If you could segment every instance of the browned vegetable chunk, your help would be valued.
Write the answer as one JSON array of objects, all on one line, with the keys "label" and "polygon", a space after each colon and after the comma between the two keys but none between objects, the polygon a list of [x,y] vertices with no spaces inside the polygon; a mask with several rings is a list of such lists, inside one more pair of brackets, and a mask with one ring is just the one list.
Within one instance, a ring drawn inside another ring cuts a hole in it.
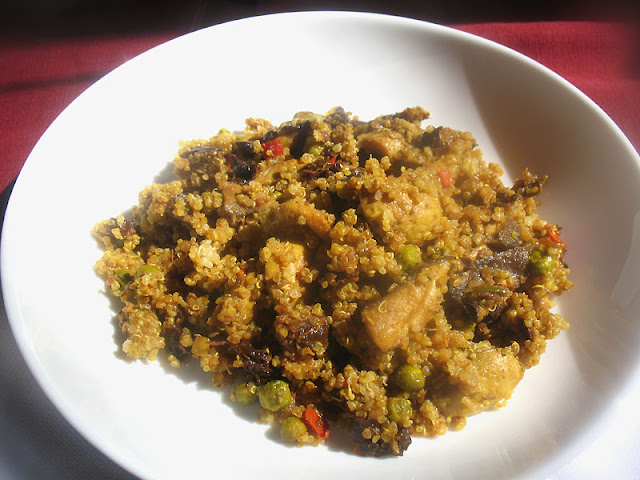
[{"label": "browned vegetable chunk", "polygon": [[522,378],[524,371],[519,361],[512,355],[505,354],[494,348],[487,342],[482,342],[474,345],[473,350],[469,352],[458,351],[447,357],[443,357],[444,361],[439,366],[443,372],[431,392],[433,402],[443,414],[450,416],[470,416],[493,407],[503,400],[510,398],[514,389]]},{"label": "browned vegetable chunk", "polygon": [[377,158],[381,158],[387,155],[392,160],[397,157],[405,146],[401,135],[386,128],[381,128],[365,134],[361,135],[359,139],[360,148]]},{"label": "browned vegetable chunk", "polygon": [[363,194],[361,200],[361,208],[373,231],[382,238],[407,242],[421,247],[428,240],[443,212],[437,198],[424,192],[414,189],[408,189],[400,187],[401,182],[389,179],[392,184],[397,182],[398,188],[391,189],[389,193],[380,194],[380,192]]},{"label": "browned vegetable chunk", "polygon": [[439,262],[426,267],[412,280],[396,288],[390,293],[367,306],[362,312],[362,319],[373,342],[384,352],[399,347],[403,342],[408,340],[409,332],[414,328],[418,330],[422,328],[439,308],[443,298],[441,288],[441,284],[449,268],[447,263]]},{"label": "browned vegetable chunk", "polygon": [[266,229],[270,234],[279,233],[285,230],[294,228],[299,229],[304,226],[308,227],[319,237],[325,240],[328,239],[333,222],[333,218],[324,211],[319,210],[314,207],[306,204],[289,201],[282,204],[278,205],[269,212],[265,220]]}]

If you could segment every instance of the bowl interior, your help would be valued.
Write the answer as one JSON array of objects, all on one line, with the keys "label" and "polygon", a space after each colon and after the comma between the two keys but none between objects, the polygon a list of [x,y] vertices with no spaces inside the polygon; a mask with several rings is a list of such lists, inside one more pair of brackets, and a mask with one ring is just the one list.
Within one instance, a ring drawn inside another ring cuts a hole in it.
[{"label": "bowl interior", "polygon": [[[22,352],[45,391],[76,428],[117,462],[144,478],[181,478],[213,468],[217,473],[240,476],[326,478],[329,474],[434,478],[520,478],[541,476],[575,451],[623,389],[638,360],[638,284],[632,274],[640,267],[638,210],[640,178],[639,157],[618,129],[593,103],[556,75],[508,49],[463,33],[415,21],[375,15],[326,12],[268,16],[229,23],[187,35],[152,50],[116,70],[85,92],[55,121],[32,152],[15,187],[6,216],[2,242],[2,275],[7,311]],[[271,429],[258,423],[254,413],[236,409],[195,366],[174,371],[162,361],[149,364],[125,361],[120,354],[115,312],[92,268],[101,251],[89,232],[97,221],[129,210],[142,187],[167,175],[179,140],[211,136],[221,128],[242,129],[245,117],[264,117],[278,124],[301,110],[323,112],[338,104],[364,119],[419,104],[432,112],[432,123],[473,132],[487,160],[504,165],[506,183],[526,167],[551,178],[541,198],[543,219],[562,225],[575,287],[560,299],[558,309],[573,326],[550,343],[540,365],[528,371],[506,408],[472,417],[464,430],[436,439],[416,439],[403,458],[379,460],[354,457],[339,438],[326,447],[293,449],[281,445]]]}]

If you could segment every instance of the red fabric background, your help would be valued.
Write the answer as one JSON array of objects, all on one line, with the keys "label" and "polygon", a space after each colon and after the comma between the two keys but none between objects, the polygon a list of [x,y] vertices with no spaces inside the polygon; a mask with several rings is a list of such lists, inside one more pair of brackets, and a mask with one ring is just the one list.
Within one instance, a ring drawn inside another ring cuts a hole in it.
[{"label": "red fabric background", "polygon": [[17,175],[33,147],[49,125],[76,97],[100,78],[129,59],[178,35],[165,34],[130,37],[75,39],[28,44],[0,45],[0,191],[4,189]]},{"label": "red fabric background", "polygon": [[[16,176],[36,142],[56,116],[83,91],[98,79],[122,63],[156,45],[175,37],[179,33],[75,39],[25,44],[0,44],[0,190],[4,189]],[[478,24],[457,26],[456,28],[496,41],[526,55],[550,68],[568,80],[590,97],[617,123],[634,145],[640,151],[640,75],[638,67],[638,43],[632,30],[618,24],[586,22],[548,22],[540,23]]]},{"label": "red fabric background", "polygon": [[457,28],[495,41],[526,55],[561,75],[597,103],[617,124],[633,144],[636,150],[640,153],[640,33],[631,26],[612,23],[578,22],[552,22],[548,23],[496,24],[462,25]]}]

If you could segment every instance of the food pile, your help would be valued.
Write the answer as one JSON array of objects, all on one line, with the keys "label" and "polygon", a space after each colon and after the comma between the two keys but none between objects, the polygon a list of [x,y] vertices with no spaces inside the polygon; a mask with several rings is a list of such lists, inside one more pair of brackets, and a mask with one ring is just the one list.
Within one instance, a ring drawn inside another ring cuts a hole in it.
[{"label": "food pile", "polygon": [[298,445],[322,443],[339,427],[351,435],[356,453],[375,456],[402,455],[414,436],[433,436],[464,427],[466,417],[504,404],[528,368],[538,363],[548,341],[569,325],[553,311],[550,297],[571,287],[559,227],[536,216],[537,198],[547,178],[526,171],[509,187],[502,184],[500,166],[485,163],[472,135],[445,127],[424,126],[430,114],[419,106],[364,122],[337,107],[324,115],[302,112],[277,127],[262,119],[250,118],[240,134],[224,130],[209,139],[183,142],[174,160],[176,180],[144,187],[130,219],[119,216],[100,222],[93,230],[106,250],[96,266],[114,296],[121,299],[120,324],[126,337],[122,348],[130,357],[154,359],[162,349],[174,367],[195,359],[218,387],[231,384],[233,399],[244,406],[258,401],[261,420],[278,423],[283,441]]}]

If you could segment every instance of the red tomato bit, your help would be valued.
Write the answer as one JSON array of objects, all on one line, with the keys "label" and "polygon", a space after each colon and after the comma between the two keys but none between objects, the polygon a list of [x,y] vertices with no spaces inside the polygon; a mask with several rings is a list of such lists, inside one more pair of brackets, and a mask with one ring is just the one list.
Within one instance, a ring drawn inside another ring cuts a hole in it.
[{"label": "red tomato bit", "polygon": [[453,185],[455,183],[451,176],[450,172],[447,170],[439,170],[438,173],[442,186],[445,187]]},{"label": "red tomato bit", "polygon": [[547,224],[544,228],[547,231],[546,236],[554,242],[559,244],[563,246],[563,248],[568,249],[568,245],[561,239],[555,227]]},{"label": "red tomato bit", "polygon": [[302,418],[303,422],[319,437],[323,439],[329,438],[330,431],[328,425],[322,418],[317,410],[311,406],[307,406]]},{"label": "red tomato bit", "polygon": [[263,150],[263,154],[265,158],[270,158],[274,156],[283,155],[283,146],[279,140],[273,140],[275,141],[266,142],[262,144]]}]

